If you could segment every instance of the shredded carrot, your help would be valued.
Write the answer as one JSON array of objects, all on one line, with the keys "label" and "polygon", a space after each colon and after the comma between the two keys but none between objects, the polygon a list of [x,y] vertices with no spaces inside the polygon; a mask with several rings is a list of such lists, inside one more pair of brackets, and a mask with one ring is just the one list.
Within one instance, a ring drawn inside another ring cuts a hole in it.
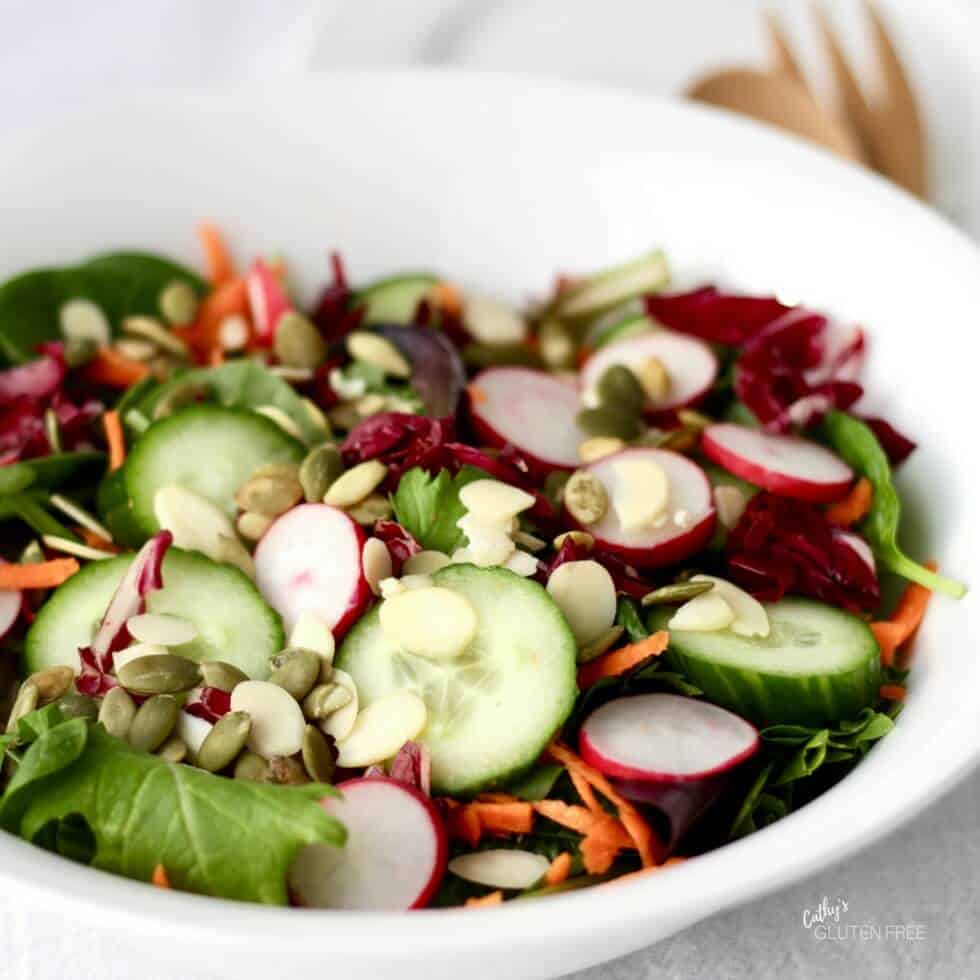
[{"label": "shredded carrot", "polygon": [[575,770],[569,773],[573,786],[588,809],[594,813],[606,813],[595,794],[591,785],[579,771]]},{"label": "shredded carrot", "polygon": [[586,763],[565,746],[555,742],[550,745],[547,751],[556,761],[562,764],[571,772],[577,770],[587,781],[616,807],[622,824],[632,839],[639,853],[644,867],[659,863],[663,856],[663,846],[656,837],[650,826],[634,805],[627,800],[613,788],[605,776]]},{"label": "shredded carrot", "polygon": [[514,803],[488,803],[478,802],[467,804],[477,815],[482,830],[500,834],[521,834],[531,832],[533,824],[533,812],[531,804],[519,801]]},{"label": "shredded carrot", "polygon": [[868,512],[872,503],[873,495],[873,489],[869,480],[865,477],[861,477],[852,487],[847,497],[829,506],[826,511],[826,516],[832,523],[842,527],[848,528],[860,521]]},{"label": "shredded carrot", "polygon": [[124,357],[112,348],[106,347],[100,350],[92,361],[87,364],[83,371],[85,378],[92,384],[121,389],[131,387],[149,375],[150,369],[147,364]]},{"label": "shredded carrot", "polygon": [[879,689],[879,695],[883,700],[898,701],[903,701],[906,695],[906,688],[901,685],[892,684],[888,685],[882,685]]},{"label": "shredded carrot", "polygon": [[665,631],[660,631],[640,641],[609,652],[583,665],[578,673],[578,683],[581,690],[590,687],[602,678],[618,676],[653,656],[657,656],[665,650],[668,644],[669,634]]},{"label": "shredded carrot", "polygon": [[124,464],[126,456],[125,438],[120,418],[116,411],[106,411],[103,416],[103,426],[109,448],[109,468],[110,472],[116,471]]},{"label": "shredded carrot", "polygon": [[436,307],[454,316],[460,316],[462,312],[462,299],[457,289],[449,283],[441,282],[432,288],[431,298]]},{"label": "shredded carrot", "polygon": [[[897,652],[913,635],[924,617],[931,594],[930,590],[916,583],[911,583],[904,590],[891,616],[887,620],[870,623],[870,627],[878,642],[881,652],[881,661],[883,665],[890,666],[894,664]],[[933,561],[925,563],[925,567],[935,572],[938,565]]]},{"label": "shredded carrot", "polygon": [[472,897],[466,900],[465,907],[488,907],[500,905],[503,901],[503,895],[502,891],[498,890],[481,897]]},{"label": "shredded carrot", "polygon": [[90,528],[76,527],[75,532],[82,538],[87,546],[117,553],[121,550],[117,546]]},{"label": "shredded carrot", "polygon": [[0,590],[21,590],[53,588],[60,585],[78,571],[80,567],[78,561],[73,558],[60,558],[38,563],[24,564],[4,563],[0,564]]},{"label": "shredded carrot", "polygon": [[460,804],[453,800],[447,799],[442,801],[449,808],[446,817],[447,832],[451,838],[464,841],[470,846],[475,848],[480,842],[483,830],[479,816],[469,805]]},{"label": "shredded carrot", "polygon": [[525,802],[510,794],[497,791],[492,792],[486,792],[482,793],[477,796],[477,802],[502,804],[519,803]]},{"label": "shredded carrot", "polygon": [[198,227],[198,235],[204,251],[208,279],[216,286],[226,282],[235,276],[234,264],[226,244],[219,230],[209,222],[202,222]]},{"label": "shredded carrot", "polygon": [[488,400],[488,396],[485,390],[472,383],[467,386],[467,390],[470,400],[473,405],[479,405],[484,403]]},{"label": "shredded carrot", "polygon": [[154,868],[152,875],[151,881],[154,886],[165,889],[171,889],[171,885],[167,874],[165,868],[162,864],[157,864]]},{"label": "shredded carrot", "polygon": [[600,833],[590,833],[585,836],[579,844],[579,848],[582,855],[584,867],[589,874],[603,874],[608,871],[620,850],[617,842]]},{"label": "shredded carrot", "polygon": [[567,880],[570,873],[572,862],[571,854],[568,852],[562,852],[554,858],[544,876],[544,880],[545,884],[551,886],[560,884]]},{"label": "shredded carrot", "polygon": [[221,351],[220,336],[220,327],[225,318],[234,315],[240,315],[248,318],[249,309],[246,283],[245,279],[236,277],[218,284],[201,302],[194,322],[184,327],[177,327],[173,329],[174,334],[189,345],[201,363],[210,363],[215,351]]}]

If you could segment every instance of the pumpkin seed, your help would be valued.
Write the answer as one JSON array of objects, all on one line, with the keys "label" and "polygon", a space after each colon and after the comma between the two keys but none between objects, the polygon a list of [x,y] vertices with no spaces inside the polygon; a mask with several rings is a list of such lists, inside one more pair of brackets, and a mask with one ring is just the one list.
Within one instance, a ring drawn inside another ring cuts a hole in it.
[{"label": "pumpkin seed", "polygon": [[403,575],[429,575],[451,564],[449,556],[441,552],[433,550],[424,550],[406,558],[402,568]]},{"label": "pumpkin seed", "polygon": [[251,730],[251,719],[246,711],[231,711],[220,718],[206,737],[197,754],[197,765],[206,771],[217,772],[231,764],[246,746]]},{"label": "pumpkin seed", "polygon": [[39,704],[44,705],[57,700],[69,691],[76,673],[69,666],[53,666],[44,669],[32,675],[27,679],[38,688]]},{"label": "pumpkin seed", "polygon": [[328,417],[331,426],[343,430],[349,430],[355,426],[362,420],[351,402],[341,402],[334,406],[329,410]]},{"label": "pumpkin seed", "polygon": [[229,693],[233,690],[236,685],[249,679],[248,675],[232,664],[221,661],[210,661],[199,664],[203,685]]},{"label": "pumpkin seed", "polygon": [[236,522],[236,527],[239,533],[245,540],[256,542],[261,539],[273,522],[274,518],[264,514],[246,511],[240,514]]},{"label": "pumpkin seed", "polygon": [[6,727],[6,733],[15,733],[19,722],[22,718],[36,709],[39,702],[39,687],[31,680],[27,680],[20,686],[9,716]]},{"label": "pumpkin seed", "polygon": [[265,515],[269,517],[276,517],[284,513],[303,499],[303,489],[296,476],[261,475],[252,477],[236,492],[235,501],[242,510]]},{"label": "pumpkin seed", "polygon": [[43,420],[44,432],[52,453],[58,453],[62,452],[60,425],[57,413],[52,409],[47,409],[44,413]]},{"label": "pumpkin seed", "polygon": [[569,513],[575,520],[587,525],[599,523],[606,514],[609,504],[608,493],[599,479],[589,471],[579,470],[574,473],[565,486],[564,495],[564,503]]},{"label": "pumpkin seed", "polygon": [[269,760],[266,780],[279,785],[303,785],[310,781],[301,763],[292,757],[276,756]]},{"label": "pumpkin seed", "polygon": [[64,345],[63,354],[66,366],[72,369],[78,369],[90,363],[97,356],[100,345],[94,339],[83,337],[73,337],[67,339]]},{"label": "pumpkin seed", "polygon": [[256,408],[254,413],[264,416],[275,424],[284,432],[301,443],[305,442],[304,436],[298,425],[292,418],[279,408],[273,405],[264,405]]},{"label": "pumpkin seed", "polygon": [[698,445],[700,437],[699,430],[686,427],[682,427],[663,433],[656,443],[658,448],[668,449],[678,452],[685,452]]},{"label": "pumpkin seed", "polygon": [[677,419],[686,427],[702,430],[713,424],[716,421],[709,416],[693,409],[684,408],[677,411]]},{"label": "pumpkin seed", "polygon": [[23,549],[19,557],[19,564],[37,564],[45,561],[46,557],[40,543],[36,540],[32,540]]},{"label": "pumpkin seed", "polygon": [[166,761],[176,764],[184,762],[188,756],[188,747],[184,741],[177,735],[172,735],[155,751],[158,756]]},{"label": "pumpkin seed", "polygon": [[158,348],[147,339],[127,337],[117,340],[113,346],[114,350],[122,357],[131,361],[144,362],[149,362],[158,354]]},{"label": "pumpkin seed", "polygon": [[200,683],[200,669],[197,663],[172,653],[160,655],[145,655],[129,661],[116,670],[119,683],[129,691],[141,694],[158,695],[179,693],[190,689]]},{"label": "pumpkin seed", "polygon": [[189,350],[186,344],[176,336],[155,318],[146,316],[133,316],[122,319],[122,330],[129,335],[146,341],[172,356],[185,360],[189,358]]},{"label": "pumpkin seed", "polygon": [[605,404],[598,407],[582,409],[576,417],[577,423],[582,430],[593,436],[612,436],[628,441],[638,436],[642,430],[638,416],[616,405]]},{"label": "pumpkin seed", "polygon": [[678,582],[661,587],[645,595],[640,601],[643,606],[663,604],[678,604],[686,602],[710,591],[713,587],[713,583],[704,581],[692,581],[690,582]]},{"label": "pumpkin seed", "polygon": [[375,366],[386,374],[398,378],[409,378],[412,373],[411,365],[393,343],[385,338],[374,334],[362,331],[356,331],[348,335],[346,342],[347,351],[353,359]]},{"label": "pumpkin seed", "polygon": [[388,408],[388,399],[379,393],[370,393],[360,398],[354,403],[354,407],[358,415],[362,418],[366,418],[384,411]]},{"label": "pumpkin seed", "polygon": [[137,709],[128,733],[128,741],[133,747],[146,752],[154,752],[170,737],[177,722],[179,710],[177,700],[170,694],[157,694],[147,700]]},{"label": "pumpkin seed", "polygon": [[389,498],[381,494],[375,493],[370,495],[357,505],[347,510],[348,515],[358,524],[366,526],[374,525],[378,520],[386,520],[393,515],[393,507]]},{"label": "pumpkin seed", "polygon": [[314,370],[307,368],[290,367],[286,365],[280,364],[269,367],[268,371],[277,377],[295,384],[306,383],[313,380],[315,374]]},{"label": "pumpkin seed", "polygon": [[337,751],[332,739],[324,735],[315,725],[307,725],[305,732],[301,754],[304,766],[311,780],[315,782],[332,783],[336,768]]},{"label": "pumpkin seed", "polygon": [[95,343],[97,347],[107,346],[111,339],[111,331],[108,319],[102,308],[90,300],[82,298],[73,298],[65,302],[59,309],[59,320],[62,334],[67,341],[86,340]]},{"label": "pumpkin seed", "polygon": [[322,502],[327,491],[343,471],[343,462],[339,449],[331,443],[326,443],[311,450],[301,464],[298,477],[306,501],[313,503]]},{"label": "pumpkin seed", "polygon": [[113,736],[120,739],[126,739],[136,713],[136,705],[123,687],[114,687],[107,692],[103,698],[98,714],[98,721],[102,723],[108,733]]},{"label": "pumpkin seed", "polygon": [[624,626],[614,625],[578,650],[577,663],[586,663],[604,654],[616,644],[624,633]]},{"label": "pumpkin seed", "polygon": [[206,400],[211,394],[210,385],[204,382],[189,379],[184,381],[175,383],[155,404],[152,415],[155,421],[167,417],[178,410],[200,401]]},{"label": "pumpkin seed", "polygon": [[643,410],[646,400],[644,389],[637,377],[629,368],[621,364],[613,364],[604,371],[597,382],[596,391],[601,405],[607,405],[621,409],[629,415],[638,416]]},{"label": "pumpkin seed", "polygon": [[597,436],[586,440],[579,445],[578,451],[580,459],[585,463],[591,463],[617,452],[625,448],[625,442],[620,438],[605,436]]},{"label": "pumpkin seed", "polygon": [[361,463],[342,474],[329,488],[323,499],[325,503],[341,508],[352,507],[365,499],[383,482],[387,474],[387,467],[378,460],[370,460]]},{"label": "pumpkin seed", "polygon": [[190,284],[184,280],[173,280],[164,287],[159,296],[158,305],[161,313],[168,323],[175,326],[183,326],[192,322],[196,316],[198,305],[198,300],[196,292]]},{"label": "pumpkin seed", "polygon": [[274,658],[278,663],[268,679],[271,683],[283,688],[297,701],[302,701],[311,690],[319,677],[322,658],[315,651],[304,649],[288,649]]},{"label": "pumpkin seed", "polygon": [[594,539],[592,535],[587,532],[577,530],[561,533],[553,540],[552,545],[556,551],[560,549],[566,540],[571,540],[573,543],[590,551],[594,545]]},{"label": "pumpkin seed", "polygon": [[241,754],[236,762],[233,772],[233,779],[257,782],[269,781],[270,774],[268,762],[260,756],[250,751],[246,751]]},{"label": "pumpkin seed", "polygon": [[301,399],[303,408],[312,424],[321,431],[324,439],[329,439],[332,435],[330,424],[325,414],[316,403],[306,396]]},{"label": "pumpkin seed", "polygon": [[250,478],[271,477],[281,479],[295,480],[298,481],[299,469],[299,465],[293,462],[280,460],[267,463],[261,465],[250,474]]},{"label": "pumpkin seed", "polygon": [[96,718],[98,713],[98,705],[93,699],[74,691],[70,691],[56,702],[61,710],[63,715],[68,718]]},{"label": "pumpkin seed", "polygon": [[302,705],[305,718],[313,720],[322,721],[338,710],[344,707],[352,701],[352,693],[337,683],[328,682],[316,685],[303,700]]},{"label": "pumpkin seed", "polygon": [[313,370],[323,363],[327,355],[327,346],[319,331],[309,319],[293,310],[285,313],[279,318],[276,328],[274,344],[274,351],[279,361],[287,367],[308,369]]},{"label": "pumpkin seed", "polygon": [[548,320],[541,324],[539,331],[539,348],[541,356],[547,367],[553,370],[569,369],[574,367],[578,347],[574,334],[566,324],[556,320]]},{"label": "pumpkin seed", "polygon": [[218,329],[218,341],[223,350],[230,352],[242,350],[247,345],[250,334],[250,330],[247,320],[240,314],[231,314],[221,320]]}]

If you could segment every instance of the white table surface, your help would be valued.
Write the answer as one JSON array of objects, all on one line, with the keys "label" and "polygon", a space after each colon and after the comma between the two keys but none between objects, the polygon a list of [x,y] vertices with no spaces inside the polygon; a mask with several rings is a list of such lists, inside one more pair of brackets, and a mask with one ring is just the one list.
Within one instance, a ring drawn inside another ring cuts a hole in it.
[{"label": "white table surface", "polygon": [[[198,84],[352,64],[436,63],[464,64],[597,79],[666,92],[691,76],[694,44],[715,60],[734,51],[743,61],[761,51],[752,20],[757,14],[755,0],[606,0],[602,3],[567,0],[318,0],[138,0],[104,0],[92,5],[69,0],[0,0],[0,92],[5,94],[3,132],[51,121],[81,102],[106,98],[119,87]],[[652,948],[575,975],[575,980],[628,980],[890,978],[954,979],[979,976],[980,845],[976,831],[980,778],[976,774],[918,818],[861,855],[781,893],[713,917]],[[913,9],[903,33],[913,62],[927,84],[926,101],[939,123],[935,132],[939,204],[976,234],[980,232],[975,139],[977,38],[968,7],[980,10],[980,0],[921,1],[919,17],[928,9],[928,25],[922,28]],[[0,979],[9,980],[218,980],[219,964],[191,973],[166,966],[163,922],[159,949],[133,949],[110,929],[97,936],[64,920],[21,908],[15,894],[0,897]],[[826,897],[829,903],[847,902],[838,926],[806,928],[803,915]],[[844,19],[853,14],[853,3],[831,4]],[[789,2],[792,26],[801,31],[798,5]]]}]

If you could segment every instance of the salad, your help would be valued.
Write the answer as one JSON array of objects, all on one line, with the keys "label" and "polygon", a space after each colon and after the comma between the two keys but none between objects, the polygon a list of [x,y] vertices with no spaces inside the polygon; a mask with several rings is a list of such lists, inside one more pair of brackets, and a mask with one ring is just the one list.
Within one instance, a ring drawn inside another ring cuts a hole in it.
[{"label": "salad", "polygon": [[311,309],[300,309],[282,259],[258,258],[241,271],[215,228],[201,227],[207,276],[155,254],[112,252],[73,266],[26,271],[0,287],[0,827],[64,857],[166,888],[263,903],[363,910],[494,904],[657,872],[781,819],[842,779],[893,726],[905,693],[909,644],[933,591],[959,598],[966,588],[904,554],[897,540],[901,506],[891,473],[916,447],[890,424],[858,410],[865,337],[806,307],[716,289],[674,290],[661,251],[589,276],[559,278],[548,296],[519,310],[430,274],[400,274],[354,289],[336,255],[330,280]]}]

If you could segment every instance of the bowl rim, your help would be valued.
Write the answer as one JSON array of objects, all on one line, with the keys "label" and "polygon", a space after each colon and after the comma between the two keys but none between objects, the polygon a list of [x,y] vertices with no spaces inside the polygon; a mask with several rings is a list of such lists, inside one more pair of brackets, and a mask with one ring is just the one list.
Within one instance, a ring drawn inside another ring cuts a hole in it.
[{"label": "bowl rim", "polygon": [[[854,798],[856,774],[789,817],[757,833],[664,871],[532,902],[506,903],[491,910],[446,909],[401,913],[368,913],[261,906],[145,887],[143,883],[73,864],[8,834],[0,834],[0,879],[44,900],[68,902],[80,917],[94,922],[111,913],[115,926],[126,922],[135,930],[151,931],[163,920],[171,937],[206,938],[210,946],[265,949],[280,939],[295,951],[329,949],[338,954],[367,955],[382,929],[387,949],[400,948],[419,955],[438,954],[448,943],[442,924],[451,924],[452,944],[476,950],[534,934],[544,942],[569,934],[598,935],[606,922],[612,893],[618,927],[639,930],[655,909],[685,925],[798,880],[849,855],[911,818],[966,775],[980,760],[980,731],[957,718],[961,735],[929,770],[927,778],[909,787],[903,800],[884,813],[858,811],[845,830],[826,836],[820,833],[824,820],[841,807],[842,791]],[[766,153],[768,166],[843,188],[905,214],[910,225],[937,240],[980,273],[980,254],[970,240],[935,212],[877,176],[837,160],[795,138],[720,110],[622,90],[612,86],[535,78],[516,74],[441,68],[437,69],[338,70],[262,83],[238,83],[199,91],[179,88],[124,95],[110,104],[113,111],[149,111],[178,104],[190,111],[236,103],[251,93],[328,92],[354,85],[360,93],[413,92],[415,98],[435,97],[446,86],[480,100],[484,111],[504,113],[515,96],[558,107],[585,99],[593,106],[648,121],[655,113],[695,135]],[[31,140],[29,135],[0,144],[0,155]],[[107,110],[104,104],[72,114],[73,120]]]}]

